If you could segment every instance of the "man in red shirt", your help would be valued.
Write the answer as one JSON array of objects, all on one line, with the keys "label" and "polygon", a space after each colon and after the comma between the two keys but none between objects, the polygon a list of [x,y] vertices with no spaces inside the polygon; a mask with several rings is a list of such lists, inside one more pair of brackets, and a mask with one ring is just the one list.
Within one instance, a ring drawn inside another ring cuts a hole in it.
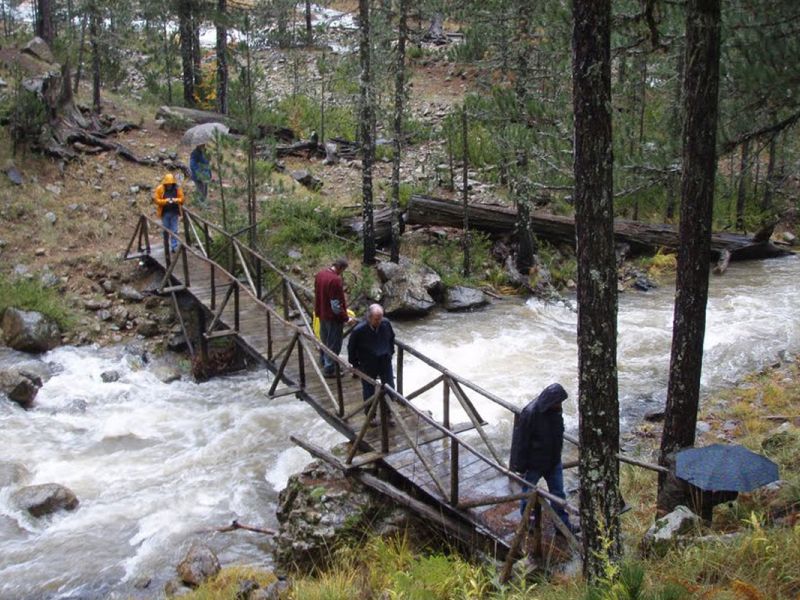
[{"label": "man in red shirt", "polygon": [[[332,265],[320,271],[315,278],[315,306],[314,310],[320,322],[320,339],[324,345],[337,354],[341,351],[343,339],[343,325],[351,320],[347,312],[347,308],[341,275],[348,268],[348,261],[343,258],[337,258]],[[335,363],[326,353],[320,352],[323,370],[326,377],[333,377],[336,373]]]}]

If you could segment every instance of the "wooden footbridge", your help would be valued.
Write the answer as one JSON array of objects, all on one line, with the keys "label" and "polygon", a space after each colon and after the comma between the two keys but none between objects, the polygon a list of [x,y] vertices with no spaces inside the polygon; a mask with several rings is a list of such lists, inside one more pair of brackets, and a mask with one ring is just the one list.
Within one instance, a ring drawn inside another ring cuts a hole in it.
[{"label": "wooden footbridge", "polygon": [[[192,355],[207,356],[209,340],[233,336],[246,351],[274,374],[268,393],[270,398],[293,394],[312,405],[319,415],[351,442],[348,455],[343,460],[297,435],[291,439],[314,455],[334,465],[429,520],[470,546],[478,546],[505,563],[503,577],[508,577],[512,561],[525,541],[533,552],[543,553],[542,519],[536,519],[537,526],[529,537],[527,511],[544,511],[575,553],[582,552],[579,542],[556,517],[546,499],[564,503],[541,488],[521,493],[522,479],[508,469],[472,400],[481,397],[516,415],[521,410],[444,367],[401,341],[396,341],[396,389],[381,386],[326,349],[313,334],[309,307],[314,295],[264,257],[227,232],[190,211],[184,209],[183,234],[175,253],[165,252],[172,235],[155,219],[141,215],[123,258],[150,260],[164,271],[157,291],[171,296],[177,308],[177,292],[189,293],[200,305],[198,344],[188,346]],[[406,390],[404,384],[404,366],[409,355],[432,368],[436,376],[418,389]],[[441,420],[435,419],[413,400],[436,388],[441,389]],[[335,378],[324,378],[318,359],[320,351],[330,355],[338,365]],[[376,392],[366,405],[362,400],[361,379],[376,384]],[[519,518],[518,500],[529,497],[525,518]],[[468,417],[464,423],[452,423],[451,415],[457,412]],[[566,510],[576,515],[577,509],[565,503]],[[188,340],[185,324],[177,311]]]}]

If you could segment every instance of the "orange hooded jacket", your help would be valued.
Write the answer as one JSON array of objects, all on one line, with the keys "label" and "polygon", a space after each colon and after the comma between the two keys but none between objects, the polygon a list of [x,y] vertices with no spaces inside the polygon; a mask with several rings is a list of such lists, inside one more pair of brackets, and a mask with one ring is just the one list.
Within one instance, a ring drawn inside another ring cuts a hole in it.
[{"label": "orange hooded jacket", "polygon": [[[155,189],[153,195],[153,200],[157,208],[157,215],[160,219],[164,208],[171,200],[178,203],[179,208],[183,206],[184,200],[184,194],[182,188],[178,186],[174,176],[170,173],[167,173],[162,180],[160,184]],[[171,184],[176,184],[176,198],[171,198],[165,197],[165,186]]]}]

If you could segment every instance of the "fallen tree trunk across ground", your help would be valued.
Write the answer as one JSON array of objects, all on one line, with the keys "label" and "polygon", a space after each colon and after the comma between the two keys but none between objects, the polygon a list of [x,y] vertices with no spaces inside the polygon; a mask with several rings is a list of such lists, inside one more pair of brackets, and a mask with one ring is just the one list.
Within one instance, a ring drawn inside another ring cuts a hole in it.
[{"label": "fallen tree trunk across ground", "polygon": [[[616,242],[629,244],[632,254],[654,254],[660,249],[676,250],[679,246],[679,236],[675,226],[667,224],[653,224],[616,218],[614,226]],[[759,236],[753,237],[732,233],[713,233],[711,245],[715,261],[730,252],[730,261],[772,258],[792,253]],[[421,195],[414,195],[409,199],[406,221],[409,225],[417,224],[455,227],[460,228],[463,223],[463,205],[452,201]],[[491,234],[508,234],[514,231],[516,220],[516,210],[498,205],[472,204],[468,208],[470,227]],[[556,243],[575,244],[575,226],[573,217],[558,216],[537,211],[531,214],[532,230],[539,238]]]}]

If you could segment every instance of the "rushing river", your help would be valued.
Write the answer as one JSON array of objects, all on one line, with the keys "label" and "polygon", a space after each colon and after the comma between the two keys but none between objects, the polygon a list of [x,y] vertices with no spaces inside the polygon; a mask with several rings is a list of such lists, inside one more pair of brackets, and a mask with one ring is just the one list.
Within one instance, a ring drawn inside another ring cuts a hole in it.
[{"label": "rushing river", "polygon": [[[35,409],[26,412],[6,400],[0,401],[0,461],[22,463],[31,473],[30,484],[57,482],[71,488],[82,502],[78,510],[36,520],[19,512],[8,499],[14,488],[0,489],[0,598],[134,598],[158,596],[192,539],[205,539],[223,561],[270,566],[268,537],[248,532],[214,533],[234,519],[249,525],[276,527],[275,502],[288,476],[307,462],[309,456],[288,442],[290,433],[300,433],[322,445],[333,445],[342,439],[305,404],[287,396],[270,402],[266,395],[270,379],[263,371],[234,375],[199,384],[187,381],[164,384],[122,349],[60,348],[43,356],[56,370],[38,394]],[[576,315],[568,306],[507,300],[473,314],[438,313],[422,321],[395,324],[400,338],[460,374],[520,407],[551,381],[560,381],[571,395],[566,408],[569,428],[576,423]],[[800,330],[798,326],[800,258],[733,264],[724,277],[712,277],[702,382],[706,390],[719,388],[776,359],[783,351],[800,351]],[[662,407],[665,396],[671,332],[673,287],[668,284],[646,293],[628,292],[620,296],[619,329],[619,384],[624,426],[636,421],[642,413]],[[502,446],[510,431],[509,413],[473,395],[473,400]],[[433,378],[427,367],[409,361],[404,384],[407,392]],[[441,411],[441,391],[431,391],[417,401],[436,414]],[[115,369],[121,376],[117,382],[103,383],[101,373]]]}]

